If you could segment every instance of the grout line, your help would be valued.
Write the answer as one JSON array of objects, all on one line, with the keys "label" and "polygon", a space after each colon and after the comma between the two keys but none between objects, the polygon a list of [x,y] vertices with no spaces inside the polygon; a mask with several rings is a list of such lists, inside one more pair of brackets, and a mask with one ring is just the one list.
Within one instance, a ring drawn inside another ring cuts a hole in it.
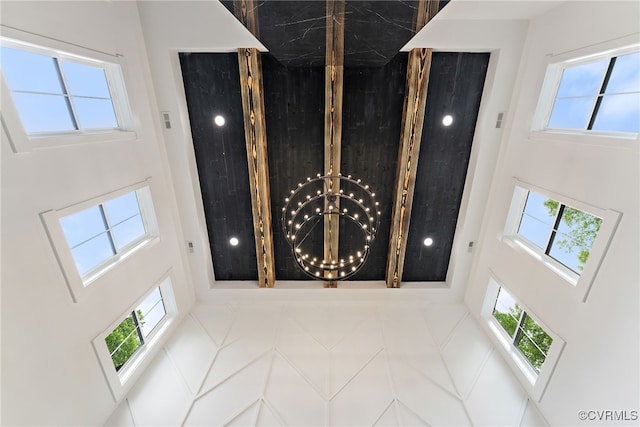
[{"label": "grout line", "polygon": [[333,400],[337,396],[355,380],[361,373],[365,369],[386,349],[381,348],[354,374],[351,377],[339,390],[333,393],[329,401]]},{"label": "grout line", "polygon": [[263,405],[267,407],[273,417],[279,422],[281,426],[285,426],[287,425],[283,420],[281,416],[278,412],[271,404],[267,399],[262,399],[262,401]]},{"label": "grout line", "polygon": [[208,390],[202,392],[196,396],[195,395],[194,401],[199,399],[210,392],[217,388],[224,383],[225,383],[242,371],[244,370],[257,361],[263,357],[272,350],[270,349],[261,353],[256,357],[252,359],[247,363],[225,378],[213,386]]},{"label": "grout line", "polygon": [[527,397],[525,400],[519,419],[517,426],[522,426],[526,412],[527,409],[530,403],[530,398]]},{"label": "grout line", "polygon": [[402,402],[402,401],[398,399],[398,404],[402,406],[411,413],[417,418],[424,423],[427,427],[431,427],[431,424],[428,422],[424,420],[424,418],[418,414],[406,404]]},{"label": "grout line", "polygon": [[473,379],[467,388],[465,395],[464,393],[463,401],[467,401],[471,393],[476,386],[479,379],[488,361],[494,352],[494,349],[491,345],[486,355],[483,358],[481,362]]},{"label": "grout line", "polygon": [[254,405],[259,402],[260,402],[260,398],[259,396],[256,400],[252,401],[245,407],[239,410],[235,413],[228,417],[226,421],[221,424],[226,427],[227,426],[231,423],[237,418],[241,416],[242,414],[248,410]]},{"label": "grout line", "polygon": [[[394,397],[380,414],[374,421],[372,425],[372,427],[376,427],[375,426],[386,412],[395,404],[396,400],[396,398]],[[397,413],[396,415],[396,424],[399,425],[399,424],[397,417]]]},{"label": "grout line", "polygon": [[134,417],[133,414],[129,400],[129,399],[127,396],[124,400],[124,402],[126,406],[128,411],[134,427],[136,427],[136,422]]},{"label": "grout line", "polygon": [[444,350],[449,343],[454,333],[462,323],[470,314],[468,310],[464,312],[464,313],[461,317],[454,325],[450,332],[447,335],[440,346],[440,350]]},{"label": "grout line", "polygon": [[331,399],[323,393],[322,390],[319,390],[318,386],[309,379],[307,377],[287,356],[282,353],[278,349],[274,349],[274,353],[282,358],[297,374],[301,376],[304,381],[305,381],[325,402]]}]

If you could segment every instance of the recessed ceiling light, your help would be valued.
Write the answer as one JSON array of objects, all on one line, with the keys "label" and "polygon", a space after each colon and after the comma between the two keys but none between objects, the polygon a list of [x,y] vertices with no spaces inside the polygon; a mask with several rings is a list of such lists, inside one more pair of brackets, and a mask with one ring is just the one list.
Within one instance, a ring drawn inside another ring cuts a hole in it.
[{"label": "recessed ceiling light", "polygon": [[442,120],[443,125],[445,126],[449,126],[451,125],[453,121],[453,117],[450,115],[445,115]]},{"label": "recessed ceiling light", "polygon": [[214,119],[214,123],[218,126],[223,126],[225,123],[225,119],[223,116],[219,115],[216,115]]},{"label": "recessed ceiling light", "polygon": [[423,242],[424,245],[427,246],[431,246],[433,243],[433,239],[429,237],[427,237]]},{"label": "recessed ceiling light", "polygon": [[235,237],[233,237],[229,240],[229,244],[232,246],[237,246],[239,244],[239,240]]}]

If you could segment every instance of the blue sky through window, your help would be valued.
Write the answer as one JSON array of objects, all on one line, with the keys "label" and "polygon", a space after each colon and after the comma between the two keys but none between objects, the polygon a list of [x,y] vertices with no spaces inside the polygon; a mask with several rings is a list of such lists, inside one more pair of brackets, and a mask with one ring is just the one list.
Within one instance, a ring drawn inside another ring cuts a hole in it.
[{"label": "blue sky through window", "polygon": [[118,122],[106,74],[104,68],[60,59],[45,55],[3,46],[1,64],[6,81],[11,91],[16,108],[27,133],[62,132],[73,131],[77,129],[85,130],[118,129]]},{"label": "blue sky through window", "polygon": [[82,276],[106,261],[115,254],[146,235],[146,231],[140,210],[136,192],[131,192],[101,204],[94,206],[64,217],[60,219],[60,224],[74,259],[78,272]]},{"label": "blue sky through window", "polygon": [[[518,228],[517,234],[540,249],[545,253],[578,274],[581,272],[598,232],[602,220],[590,214],[560,203],[540,194],[529,190]],[[561,216],[557,222],[556,214],[561,210]]]},{"label": "blue sky through window", "polygon": [[[640,51],[616,57],[614,62],[609,58],[565,68],[562,75],[547,126],[556,129],[587,129],[601,131],[640,132]],[[612,63],[611,73],[604,87],[604,94],[600,94],[605,82],[605,76]],[[595,101],[601,97],[599,104]]]}]

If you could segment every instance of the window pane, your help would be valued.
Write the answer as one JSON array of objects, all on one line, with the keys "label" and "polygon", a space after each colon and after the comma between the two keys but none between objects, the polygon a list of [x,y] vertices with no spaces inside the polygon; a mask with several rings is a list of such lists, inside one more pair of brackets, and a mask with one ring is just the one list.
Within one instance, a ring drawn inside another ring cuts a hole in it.
[{"label": "window pane", "polygon": [[493,315],[498,321],[509,335],[512,338],[517,328],[522,310],[510,294],[502,288],[500,288],[493,311]]},{"label": "window pane", "polygon": [[113,226],[133,216],[140,214],[140,211],[138,202],[136,192],[134,191],[115,198],[104,203],[105,210],[110,223]]},{"label": "window pane", "polygon": [[631,93],[633,94],[604,95],[592,127],[593,130],[630,132],[640,132],[640,93]]},{"label": "window pane", "polygon": [[123,248],[139,239],[145,235],[145,228],[141,216],[137,215],[117,225],[112,227],[112,234],[117,250],[121,250]]},{"label": "window pane", "polygon": [[535,369],[539,371],[543,364],[553,340],[531,317],[525,314],[525,316],[516,346],[523,354]]},{"label": "window pane", "polygon": [[629,54],[617,57],[605,91],[606,94],[615,93],[636,92],[640,91],[640,52]]},{"label": "window pane", "polygon": [[25,93],[18,93],[14,92],[12,95],[17,110],[22,122],[24,128],[27,133],[71,131],[76,129],[72,119],[72,115],[69,108],[66,97],[62,96]]},{"label": "window pane", "polygon": [[63,94],[62,87],[57,68],[54,58],[48,56],[6,47],[2,47],[1,65],[7,84],[12,91],[27,91]]},{"label": "window pane", "polygon": [[557,95],[558,98],[580,96],[587,96],[599,93],[603,77],[609,63],[608,59],[589,63],[576,66],[565,68],[563,72]]},{"label": "window pane", "polygon": [[71,251],[77,268],[80,275],[82,276],[115,254],[114,252],[108,235],[106,232],[78,246]]},{"label": "window pane", "polygon": [[145,316],[143,316],[141,323],[141,330],[144,337],[146,338],[165,316],[166,312],[162,301],[160,301]]},{"label": "window pane", "polygon": [[581,246],[574,240],[570,237],[562,233],[557,233],[555,236],[548,254],[555,259],[578,274],[581,272],[589,254],[589,249]]},{"label": "window pane", "polygon": [[106,78],[104,69],[100,67],[95,67],[83,64],[63,60],[61,63],[68,89],[69,94],[76,96],[84,96],[104,98],[110,99],[111,97]]},{"label": "window pane", "polygon": [[113,106],[112,101],[102,99],[75,97],[72,97],[80,127],[84,129],[113,129],[118,127],[118,124]]},{"label": "window pane", "polygon": [[140,304],[136,309],[136,312],[140,311],[144,317],[148,313],[149,313],[156,303],[162,299],[161,293],[159,288],[155,288]]},{"label": "window pane", "polygon": [[591,248],[599,230],[602,220],[597,217],[569,206],[565,206],[557,232],[553,240],[548,254],[578,274],[582,271],[588,257]]},{"label": "window pane", "polygon": [[558,203],[546,197],[531,191],[528,194],[523,214],[517,233],[542,249],[545,249],[558,207]]},{"label": "window pane", "polygon": [[558,229],[557,230],[570,236],[578,242],[582,246],[591,247],[596,237],[602,222],[601,218],[595,216],[569,206],[565,206]]},{"label": "window pane", "polygon": [[61,226],[68,244],[72,248],[81,243],[105,231],[106,227],[102,213],[99,206],[98,205],[67,216],[60,219]]},{"label": "window pane", "polygon": [[119,370],[130,358],[141,345],[132,316],[130,315],[121,322],[105,339],[109,351],[116,370]]},{"label": "window pane", "polygon": [[592,113],[595,100],[595,96],[591,97],[556,99],[548,124],[548,128],[561,129],[586,129],[589,120]]}]

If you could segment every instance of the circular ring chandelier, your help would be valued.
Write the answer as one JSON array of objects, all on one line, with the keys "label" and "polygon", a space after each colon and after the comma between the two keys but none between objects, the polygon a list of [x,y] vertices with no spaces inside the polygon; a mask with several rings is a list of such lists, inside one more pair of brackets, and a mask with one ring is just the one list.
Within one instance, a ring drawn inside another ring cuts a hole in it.
[{"label": "circular ring chandelier", "polygon": [[[298,183],[285,200],[281,218],[285,239],[290,246],[295,260],[304,273],[315,279],[324,280],[344,280],[356,274],[364,264],[376,235],[380,221],[380,213],[379,202],[375,200],[375,193],[366,185],[362,184],[360,179],[355,179],[350,175],[318,175],[314,178],[308,177],[305,182]],[[334,248],[327,250],[325,239],[328,233],[338,233],[338,228],[348,241],[339,246],[337,235],[332,237],[336,243]],[[321,230],[323,238],[318,240]]]}]

